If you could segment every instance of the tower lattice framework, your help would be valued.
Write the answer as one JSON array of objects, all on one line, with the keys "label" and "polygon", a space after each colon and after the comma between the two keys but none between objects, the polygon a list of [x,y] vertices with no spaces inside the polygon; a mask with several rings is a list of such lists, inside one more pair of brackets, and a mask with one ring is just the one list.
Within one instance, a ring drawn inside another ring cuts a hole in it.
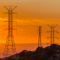
[{"label": "tower lattice framework", "polygon": [[39,36],[38,43],[38,47],[41,47],[42,43],[41,42],[41,26],[39,26]]},{"label": "tower lattice framework", "polygon": [[8,34],[6,42],[4,51],[3,56],[6,57],[12,55],[16,53],[16,49],[14,41],[13,32],[14,28],[13,30],[13,12],[14,14],[13,10],[17,7],[11,8],[13,7],[6,8],[8,7],[4,7],[8,10],[8,22],[7,20],[8,24]]},{"label": "tower lattice framework", "polygon": [[59,39],[58,38],[58,37],[55,36],[55,33],[60,33],[57,31],[55,31],[55,29],[57,26],[58,25],[53,26],[52,24],[52,26],[48,25],[51,29],[51,31],[46,31],[52,33],[50,35],[52,36],[47,38],[51,38],[51,44],[55,44],[55,38]]}]

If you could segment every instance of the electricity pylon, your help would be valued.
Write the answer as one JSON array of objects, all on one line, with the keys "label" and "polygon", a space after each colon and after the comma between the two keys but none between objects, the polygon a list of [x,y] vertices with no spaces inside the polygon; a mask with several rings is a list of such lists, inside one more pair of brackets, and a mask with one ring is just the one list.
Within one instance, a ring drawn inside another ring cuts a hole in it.
[{"label": "electricity pylon", "polygon": [[39,36],[38,43],[38,47],[41,47],[41,43],[42,45],[41,40],[41,26],[39,26]]},{"label": "electricity pylon", "polygon": [[57,38],[59,37],[55,37],[55,32],[58,33],[58,31],[55,31],[55,27],[58,25],[53,26],[52,24],[52,26],[48,25],[51,29],[51,31],[46,31],[51,33],[51,37],[49,37],[47,38],[51,38],[51,44],[54,44],[55,38],[59,39]]},{"label": "electricity pylon", "polygon": [[13,30],[13,21],[14,23],[13,18],[13,14],[14,12],[13,11],[17,6],[13,8],[12,7],[6,8],[8,7],[4,7],[8,10],[8,22],[7,20],[8,24],[8,28],[7,31],[8,29],[8,34],[6,42],[4,51],[3,56],[6,57],[7,57],[16,53],[16,49],[14,41],[13,32],[14,28]]}]

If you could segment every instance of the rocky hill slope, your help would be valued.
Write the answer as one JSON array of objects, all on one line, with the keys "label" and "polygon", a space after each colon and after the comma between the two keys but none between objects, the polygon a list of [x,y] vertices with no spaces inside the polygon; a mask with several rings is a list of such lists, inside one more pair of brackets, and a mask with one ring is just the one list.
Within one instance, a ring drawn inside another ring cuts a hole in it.
[{"label": "rocky hill slope", "polygon": [[60,45],[52,44],[53,45],[43,48],[44,47],[39,47],[34,51],[29,51],[25,50],[12,56],[8,57],[7,57],[1,60],[60,60]]}]

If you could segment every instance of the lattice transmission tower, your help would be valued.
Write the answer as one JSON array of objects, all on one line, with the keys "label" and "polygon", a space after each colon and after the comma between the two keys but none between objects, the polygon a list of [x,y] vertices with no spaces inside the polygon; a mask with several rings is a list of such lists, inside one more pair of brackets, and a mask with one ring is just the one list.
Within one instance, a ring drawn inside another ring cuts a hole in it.
[{"label": "lattice transmission tower", "polygon": [[39,26],[39,36],[38,43],[38,47],[41,47],[42,43],[41,42],[41,26]]},{"label": "lattice transmission tower", "polygon": [[51,36],[47,38],[51,38],[51,44],[52,44],[56,43],[54,42],[55,40],[55,38],[59,39],[57,38],[59,37],[55,37],[55,33],[58,33],[58,31],[55,31],[55,29],[57,26],[58,25],[53,26],[52,24],[52,26],[48,25],[51,29],[50,31],[46,31],[52,33],[49,35]]},{"label": "lattice transmission tower", "polygon": [[12,7],[6,8],[8,7],[4,7],[7,9],[8,13],[8,21],[5,22],[8,22],[8,27],[7,31],[8,29],[8,34],[6,42],[4,51],[3,56],[6,57],[7,57],[16,53],[16,49],[14,41],[13,32],[14,28],[13,30],[13,24],[14,20],[13,22],[13,17],[14,11],[13,13],[14,10],[17,6],[13,8]]}]

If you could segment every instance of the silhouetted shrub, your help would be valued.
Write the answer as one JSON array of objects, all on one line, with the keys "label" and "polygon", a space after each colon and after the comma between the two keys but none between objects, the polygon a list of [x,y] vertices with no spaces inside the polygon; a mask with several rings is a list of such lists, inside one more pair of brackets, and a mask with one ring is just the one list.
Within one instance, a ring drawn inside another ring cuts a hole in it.
[{"label": "silhouetted shrub", "polygon": [[16,60],[14,58],[10,57],[5,60]]}]

